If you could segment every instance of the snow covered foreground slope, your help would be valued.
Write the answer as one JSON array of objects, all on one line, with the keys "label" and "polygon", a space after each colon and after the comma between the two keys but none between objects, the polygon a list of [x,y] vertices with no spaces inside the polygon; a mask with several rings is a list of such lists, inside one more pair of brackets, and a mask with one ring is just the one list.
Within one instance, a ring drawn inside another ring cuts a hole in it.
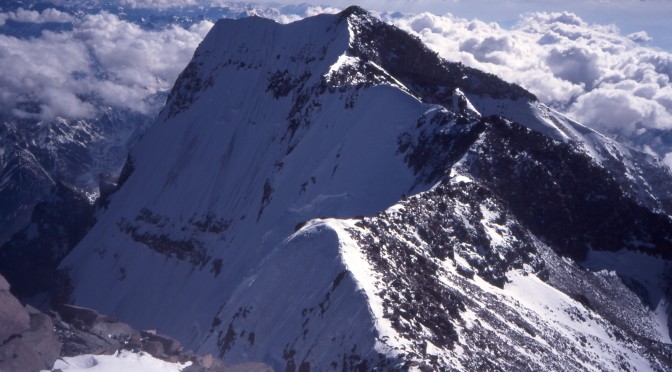
[{"label": "snow covered foreground slope", "polygon": [[[113,196],[94,227],[61,265],[70,271],[74,302],[113,314],[139,327],[159,329],[201,352],[215,352],[228,363],[259,360],[280,369],[363,369],[398,367],[544,369],[667,369],[671,367],[667,273],[672,255],[672,175],[662,164],[624,147],[543,106],[528,92],[488,74],[440,60],[416,39],[354,7],[336,15],[321,15],[283,26],[262,18],[218,21],[179,78],[157,123],[144,135],[125,166],[123,186]],[[656,264],[656,272],[623,268],[613,256]]]},{"label": "snow covered foreground slope", "polygon": [[97,371],[101,372],[132,371],[157,372],[180,372],[192,362],[182,364],[178,362],[172,363],[157,359],[148,354],[137,354],[124,350],[118,352],[113,355],[85,355],[74,357],[68,357],[57,360],[53,367],[54,370],[67,371],[73,372],[80,371]]}]

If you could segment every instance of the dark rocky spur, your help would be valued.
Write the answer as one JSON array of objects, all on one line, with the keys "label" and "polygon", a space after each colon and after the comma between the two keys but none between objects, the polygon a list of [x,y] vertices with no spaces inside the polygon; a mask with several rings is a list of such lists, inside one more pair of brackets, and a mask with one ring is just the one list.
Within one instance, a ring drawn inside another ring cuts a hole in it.
[{"label": "dark rocky spur", "polygon": [[245,365],[227,366],[220,360],[210,355],[198,355],[190,351],[185,351],[179,342],[167,336],[159,334],[154,330],[136,331],[127,324],[100,314],[93,310],[72,305],[60,305],[57,311],[41,312],[30,306],[24,306],[9,292],[10,286],[4,278],[0,275],[0,371],[32,371],[51,370],[57,358],[78,356],[86,354],[97,355],[111,355],[121,350],[128,350],[138,353],[147,353],[157,358],[172,362],[192,362],[184,371],[197,372],[243,371],[243,370],[270,371],[269,367],[259,363],[250,363]]}]

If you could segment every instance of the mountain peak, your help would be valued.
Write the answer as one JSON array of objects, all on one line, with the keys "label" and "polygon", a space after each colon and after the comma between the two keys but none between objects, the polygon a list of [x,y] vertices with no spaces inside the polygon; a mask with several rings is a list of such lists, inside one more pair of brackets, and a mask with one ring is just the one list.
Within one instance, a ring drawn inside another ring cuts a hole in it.
[{"label": "mountain peak", "polygon": [[359,17],[364,16],[370,16],[371,14],[370,12],[363,8],[359,6],[355,5],[351,5],[339,13],[342,18],[346,18],[351,16],[355,16]]},{"label": "mountain peak", "polygon": [[[383,83],[397,86],[426,103],[433,104],[450,105],[453,92],[458,88],[468,97],[478,96],[496,99],[536,101],[536,97],[519,86],[504,81],[496,76],[456,63],[446,61],[428,48],[416,37],[383,22],[359,6],[351,6],[338,15],[320,15],[284,25],[257,17],[238,20],[220,20],[195,52],[194,58],[178,79],[170,95],[166,108],[170,117],[187,108],[197,97],[199,91],[210,88],[221,67],[234,64],[239,69],[255,69],[281,85],[279,90],[273,90],[276,96],[288,94],[291,87],[307,86],[308,73],[311,73],[310,82],[324,85],[359,84],[375,85]],[[212,63],[217,54],[221,60],[216,64]]]}]

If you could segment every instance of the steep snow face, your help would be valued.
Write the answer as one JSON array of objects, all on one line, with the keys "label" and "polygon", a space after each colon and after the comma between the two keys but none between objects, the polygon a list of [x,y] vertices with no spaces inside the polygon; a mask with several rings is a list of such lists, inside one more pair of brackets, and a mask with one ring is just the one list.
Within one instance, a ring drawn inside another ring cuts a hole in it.
[{"label": "steep snow face", "polygon": [[213,328],[200,350],[214,350],[230,364],[250,360],[263,360],[277,369],[321,369],[340,366],[348,370],[366,366],[387,366],[389,362],[385,351],[376,347],[383,335],[379,335],[379,318],[372,316],[368,296],[362,289],[361,282],[355,280],[356,265],[367,264],[362,260],[343,260],[348,254],[342,240],[343,235],[332,227],[341,220],[317,220],[311,221],[281,244],[260,264],[258,270],[241,282],[229,300],[237,306],[227,306],[217,315]]},{"label": "steep snow face", "polygon": [[[353,7],[338,15],[322,15],[284,26],[265,19],[221,20],[215,25],[177,81],[160,116],[129,157],[121,184],[93,228],[61,265],[70,272],[74,302],[121,317],[138,327],[155,328],[180,339],[187,347],[219,354],[227,362],[260,360],[276,368],[348,369],[381,367],[533,368],[556,367],[605,369],[667,366],[665,333],[649,331],[661,327],[660,311],[650,312],[622,282],[602,277],[572,263],[586,259],[589,251],[642,250],[669,259],[672,226],[669,190],[662,187],[672,181],[669,171],[540,105],[530,93],[490,75],[442,60],[410,36]],[[629,307],[620,313],[613,299],[619,296]],[[524,295],[532,290],[544,295],[532,302]]]},{"label": "steep snow face", "polygon": [[387,84],[372,84],[368,88],[330,83],[324,76],[347,50],[349,41],[348,22],[337,16],[323,15],[285,26],[260,18],[219,21],[198,49],[193,60],[179,80],[160,119],[145,136],[131,156],[134,170],[120,191],[112,197],[108,210],[62,266],[71,268],[75,302],[115,314],[134,324],[157,327],[195,347],[207,333],[216,312],[239,284],[275,246],[292,233],[297,224],[319,216],[352,217],[382,210],[416,187],[416,178],[398,150],[398,136],[413,129],[419,117],[431,108],[406,92]]}]

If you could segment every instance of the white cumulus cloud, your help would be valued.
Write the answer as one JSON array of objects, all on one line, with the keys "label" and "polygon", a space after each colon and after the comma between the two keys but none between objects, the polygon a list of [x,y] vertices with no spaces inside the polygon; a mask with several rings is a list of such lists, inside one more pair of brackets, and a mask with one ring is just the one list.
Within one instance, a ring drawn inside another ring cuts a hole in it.
[{"label": "white cumulus cloud", "polygon": [[56,22],[69,22],[73,20],[73,17],[68,14],[53,8],[48,8],[40,12],[33,10],[27,10],[19,7],[16,11],[0,13],[0,26],[4,24],[8,19],[19,22],[37,23]]},{"label": "white cumulus cloud", "polygon": [[[43,31],[38,38],[22,39],[0,34],[0,68],[3,72],[0,76],[0,109],[21,116],[36,116],[42,119],[50,119],[56,116],[76,118],[92,117],[98,113],[92,102],[105,106],[120,107],[142,113],[149,113],[155,109],[147,98],[154,93],[170,89],[176,77],[190,59],[196,47],[212,26],[212,22],[204,21],[193,25],[188,29],[176,26],[157,31],[147,31],[112,14],[104,13],[90,14],[76,20],[59,16],[61,20],[67,20],[74,23],[72,31],[58,32]],[[54,15],[46,10],[38,14],[22,15],[23,21],[38,22]]]},{"label": "white cumulus cloud", "polygon": [[633,41],[638,42],[649,42],[653,40],[653,38],[649,36],[647,32],[645,31],[639,31],[627,35],[628,38]]}]

